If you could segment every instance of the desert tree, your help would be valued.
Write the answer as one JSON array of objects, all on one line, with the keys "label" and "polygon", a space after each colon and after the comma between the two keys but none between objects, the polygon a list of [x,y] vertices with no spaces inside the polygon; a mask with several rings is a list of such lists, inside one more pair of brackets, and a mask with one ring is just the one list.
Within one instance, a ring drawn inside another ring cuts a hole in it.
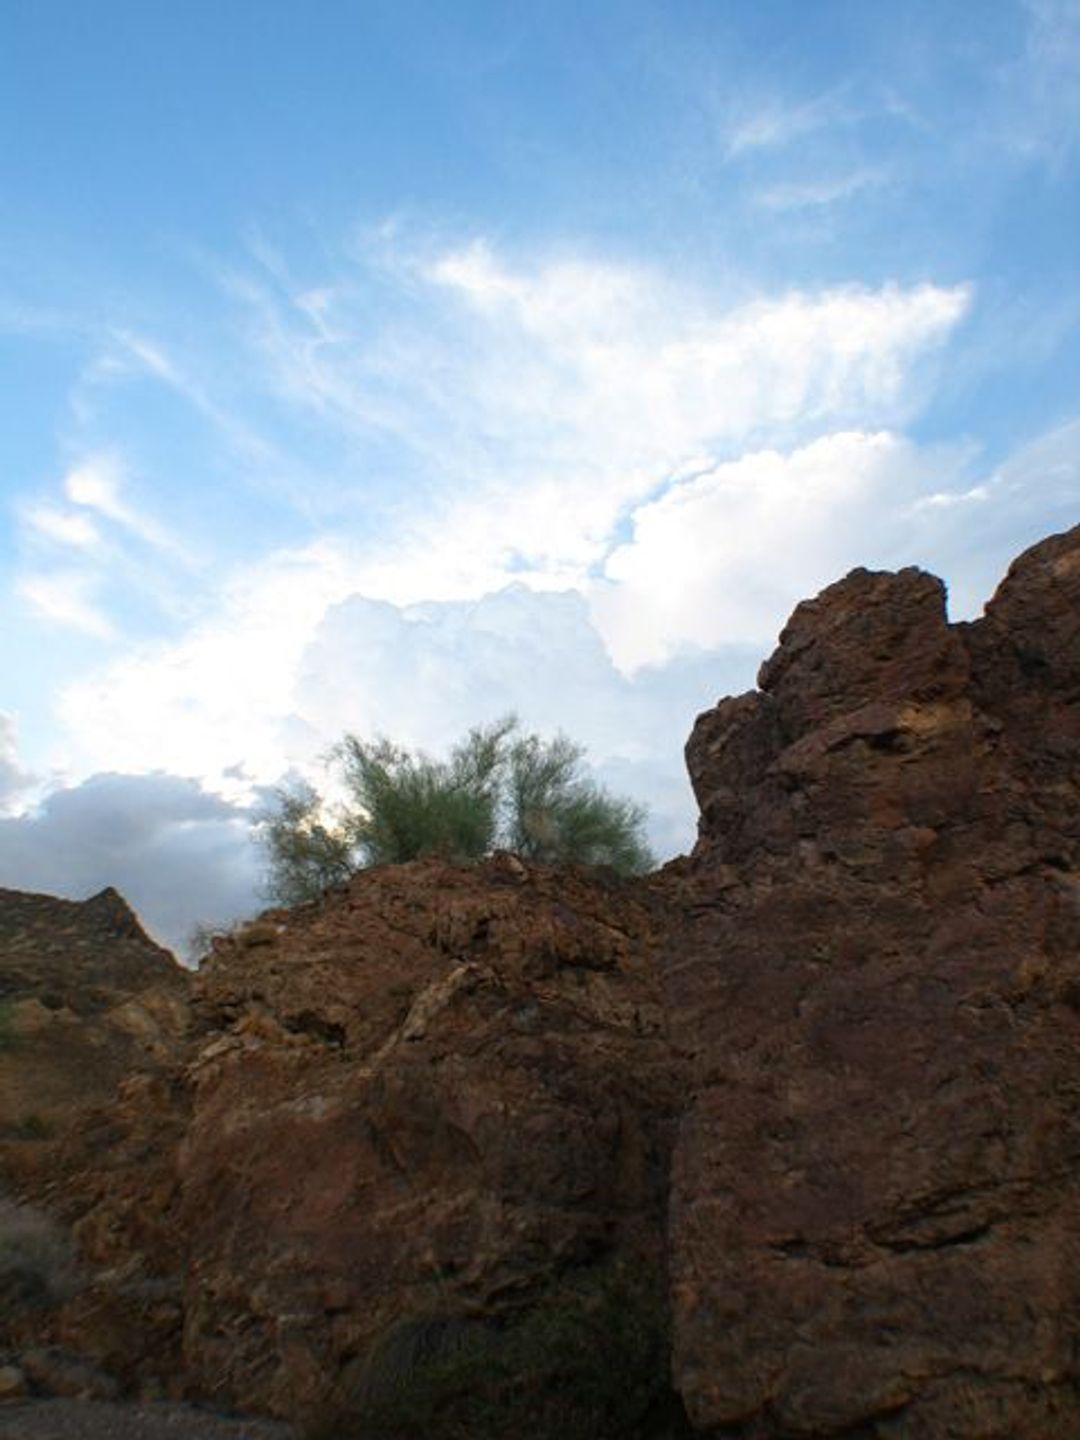
[{"label": "desert tree", "polygon": [[435,856],[463,864],[503,847],[539,863],[607,864],[627,874],[647,870],[653,861],[643,838],[646,811],[634,802],[611,794],[584,774],[585,750],[561,734],[551,739],[520,732],[516,718],[510,714],[489,725],[474,727],[442,760],[378,737],[369,741],[347,733],[329,756],[339,773],[346,797],[331,816],[313,787],[306,783],[279,790],[260,830],[268,863],[266,889],[271,898],[288,905],[311,899],[363,867]]}]

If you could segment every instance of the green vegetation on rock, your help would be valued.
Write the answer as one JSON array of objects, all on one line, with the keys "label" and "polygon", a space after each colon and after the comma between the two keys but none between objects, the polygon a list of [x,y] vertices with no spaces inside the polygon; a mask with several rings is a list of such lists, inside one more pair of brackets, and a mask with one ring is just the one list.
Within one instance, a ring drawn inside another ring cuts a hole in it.
[{"label": "green vegetation on rock", "polygon": [[332,753],[348,798],[329,816],[317,791],[307,783],[280,790],[261,827],[268,866],[266,889],[271,898],[288,906],[315,898],[365,866],[434,856],[465,863],[503,847],[533,861],[607,864],[627,874],[647,870],[653,861],[643,839],[645,811],[633,801],[615,796],[582,774],[583,748],[560,734],[551,740],[520,732],[513,716],[471,730],[443,761],[396,745],[383,737],[368,743],[348,733]]}]

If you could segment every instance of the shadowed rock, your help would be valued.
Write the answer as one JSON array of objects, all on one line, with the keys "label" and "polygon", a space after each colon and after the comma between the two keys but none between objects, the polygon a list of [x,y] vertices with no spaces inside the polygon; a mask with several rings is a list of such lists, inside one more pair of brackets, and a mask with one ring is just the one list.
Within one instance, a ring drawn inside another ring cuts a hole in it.
[{"label": "shadowed rock", "polygon": [[701,1429],[767,1436],[1064,1437],[1080,1433],[1077,1356],[1080,1272],[1080,529],[1037,546],[1017,561],[980,622],[948,626],[941,583],[920,572],[854,573],[796,610],[753,695],[725,701],[698,719],[686,753],[703,818],[687,886],[691,914],[665,969],[673,1032],[696,1057],[695,1095],[683,1119],[675,1155],[671,1220],[676,1382]]}]

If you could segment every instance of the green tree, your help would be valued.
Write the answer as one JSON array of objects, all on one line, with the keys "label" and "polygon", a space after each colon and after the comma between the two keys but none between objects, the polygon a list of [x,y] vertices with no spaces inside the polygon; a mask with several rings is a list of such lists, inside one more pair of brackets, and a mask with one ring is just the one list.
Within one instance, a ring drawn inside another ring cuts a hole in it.
[{"label": "green tree", "polygon": [[349,835],[341,827],[328,825],[322,817],[322,802],[316,790],[306,781],[278,789],[261,823],[261,838],[268,864],[265,887],[268,896],[279,903],[290,906],[315,898],[330,886],[344,882],[356,869]]},{"label": "green tree", "polygon": [[528,859],[544,862],[567,861],[586,864],[607,864],[624,873],[638,873],[649,868],[653,860],[642,837],[646,814],[643,806],[615,796],[580,774],[585,750],[561,734],[548,742],[533,734],[518,737],[509,748],[505,803],[505,845]]},{"label": "green tree", "polygon": [[335,750],[351,798],[343,828],[362,864],[397,863],[434,854],[456,862],[474,859],[490,851],[497,841],[501,780],[505,764],[505,741],[516,723],[509,716],[491,726],[474,728],[451,752],[448,762],[403,749],[382,738],[368,744],[349,733]]},{"label": "green tree", "polygon": [[474,727],[443,761],[396,745],[384,738],[368,742],[348,733],[331,754],[349,796],[334,819],[328,818],[317,792],[308,784],[280,790],[261,827],[268,862],[267,893],[279,903],[292,904],[311,899],[366,865],[401,862],[434,855],[458,862],[473,861],[501,846],[538,862],[604,863],[626,873],[642,872],[653,863],[642,836],[646,813],[641,806],[614,796],[582,774],[583,749],[560,734],[551,740],[518,731],[516,718],[508,716],[487,727]]}]

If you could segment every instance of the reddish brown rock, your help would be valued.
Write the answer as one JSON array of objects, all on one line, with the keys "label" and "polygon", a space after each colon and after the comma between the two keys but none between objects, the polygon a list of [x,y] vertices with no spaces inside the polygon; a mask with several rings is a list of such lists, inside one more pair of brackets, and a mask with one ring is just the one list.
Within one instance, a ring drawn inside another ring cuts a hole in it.
[{"label": "reddish brown rock", "polygon": [[[151,941],[124,900],[110,888],[82,903],[0,889],[0,1003],[4,1004],[0,1067],[0,1146],[75,1127],[75,1113],[113,1099],[118,1088],[134,1071],[159,1070],[178,1059],[186,1026],[186,974],[169,953]],[[0,1164],[15,1160],[9,1151],[0,1151]]]},{"label": "reddish brown rock", "polygon": [[1080,1435],[1080,528],[1021,556],[979,623],[948,626],[940,583],[916,571],[853,574],[797,610],[760,677],[761,689],[700,716],[686,753],[702,812],[701,834],[684,887],[689,913],[665,968],[673,1032],[695,1058],[695,1094],[682,1123],[675,1155],[671,1218],[676,1380],[694,1422],[705,1433],[759,1436],[969,1437],[1050,1440]]},{"label": "reddish brown rock", "polygon": [[[174,1153],[186,1116],[180,1075],[186,1051],[188,973],[146,935],[132,911],[113,889],[81,903],[0,889],[0,1001],[4,1020],[0,1046],[0,1353],[18,1357],[35,1390],[62,1394],[71,1377],[102,1375],[97,1394],[117,1387],[175,1390],[179,1356],[181,1248],[168,1220],[176,1193]],[[33,1357],[60,1357],[56,1364],[37,1363]]]},{"label": "reddish brown rock", "polygon": [[491,1318],[530,1301],[564,1273],[615,1253],[635,1254],[661,1271],[669,1131],[681,1094],[665,1031],[654,957],[667,912],[649,893],[612,877],[529,867],[506,855],[466,870],[430,861],[366,872],[316,907],[270,914],[218,947],[198,975],[194,1008],[203,1039],[192,1063],[195,1108],[180,1163],[188,1258],[184,1351],[191,1381],[200,1392],[288,1415],[304,1414],[340,1368],[401,1322],[430,1315]]}]

